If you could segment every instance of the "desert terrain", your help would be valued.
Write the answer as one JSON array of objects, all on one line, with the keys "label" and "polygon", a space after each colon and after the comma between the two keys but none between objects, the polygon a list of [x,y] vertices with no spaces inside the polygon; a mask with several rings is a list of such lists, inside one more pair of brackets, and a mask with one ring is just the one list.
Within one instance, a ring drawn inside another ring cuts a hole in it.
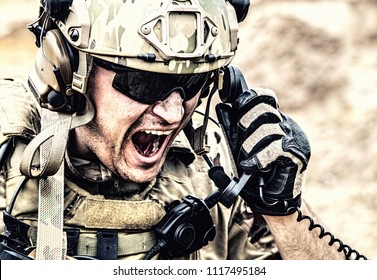
[{"label": "desert terrain", "polygon": [[[312,148],[312,156],[309,164],[303,195],[321,219],[325,227],[344,242],[371,259],[377,259],[377,234],[374,227],[377,222],[377,0],[272,0],[268,1],[253,0],[246,20],[240,24],[240,44],[234,63],[242,69],[251,87],[262,86],[275,90],[279,98],[281,110],[290,115],[297,121],[307,134]],[[0,77],[20,77],[26,80],[33,63],[36,50],[32,34],[26,30],[26,25],[36,19],[38,11],[38,0],[0,0]]]}]

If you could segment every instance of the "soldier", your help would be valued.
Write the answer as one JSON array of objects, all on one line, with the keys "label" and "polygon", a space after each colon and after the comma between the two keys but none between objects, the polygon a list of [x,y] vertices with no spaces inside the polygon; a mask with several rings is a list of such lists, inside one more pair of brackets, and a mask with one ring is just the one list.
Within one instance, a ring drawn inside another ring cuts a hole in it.
[{"label": "soldier", "polygon": [[[238,45],[238,25],[247,15],[249,1],[197,0],[156,1],[84,0],[45,0],[40,3],[40,18],[28,27],[36,36],[36,43],[39,48],[34,69],[29,76],[28,87],[17,81],[1,80],[0,158],[5,180],[6,208],[4,212],[5,231],[1,238],[1,258],[35,259],[153,259],[341,259],[348,258],[352,251],[346,246],[330,246],[318,231],[309,231],[308,224],[297,220],[313,215],[301,196],[304,173],[310,157],[310,148],[306,136],[292,119],[280,112],[275,93],[267,89],[249,89],[238,68],[230,64]],[[222,128],[209,117],[209,107],[212,97],[218,91],[223,102],[217,105],[217,116]],[[198,117],[196,110],[202,100],[208,102],[206,112]]]}]

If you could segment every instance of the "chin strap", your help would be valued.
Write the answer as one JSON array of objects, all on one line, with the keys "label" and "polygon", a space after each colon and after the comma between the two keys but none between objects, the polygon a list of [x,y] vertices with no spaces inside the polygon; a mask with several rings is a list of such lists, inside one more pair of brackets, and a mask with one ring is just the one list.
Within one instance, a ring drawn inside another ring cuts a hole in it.
[{"label": "chin strap", "polygon": [[[38,229],[37,240],[36,259],[41,260],[61,260],[66,258],[66,239],[63,230],[64,190],[64,155],[67,147],[69,132],[75,128],[86,124],[92,120],[94,116],[94,110],[92,105],[87,99],[88,109],[86,114],[73,116],[70,114],[52,112],[46,109],[42,109],[42,132],[35,137],[26,148],[23,155],[20,166],[21,173],[26,177],[39,179]],[[40,155],[40,166],[37,170],[33,165],[35,154],[39,151]]]},{"label": "chin strap", "polygon": [[222,70],[220,70],[215,74],[214,79],[213,85],[207,99],[206,108],[204,116],[203,124],[196,128],[193,127],[192,122],[189,122],[184,129],[184,132],[189,141],[192,148],[197,155],[201,156],[209,152],[209,147],[207,144],[207,136],[206,131],[208,123],[210,106],[211,104],[211,100],[216,91],[221,90],[223,86],[223,78],[224,74]]}]

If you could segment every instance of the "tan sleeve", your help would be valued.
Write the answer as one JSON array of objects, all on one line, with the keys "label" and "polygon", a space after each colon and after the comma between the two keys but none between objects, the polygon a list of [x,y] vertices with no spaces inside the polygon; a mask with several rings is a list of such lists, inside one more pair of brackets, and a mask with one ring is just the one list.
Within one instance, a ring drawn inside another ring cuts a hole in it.
[{"label": "tan sleeve", "polygon": [[[3,166],[0,166],[0,211],[3,212],[9,203],[22,178],[19,169],[19,162],[27,142],[33,138],[40,130],[40,107],[37,101],[29,90],[26,84],[22,80],[0,79],[0,146],[10,139],[14,138],[11,143],[12,149],[9,156],[3,157]],[[2,217],[1,215],[0,230],[3,231],[4,226]]]}]

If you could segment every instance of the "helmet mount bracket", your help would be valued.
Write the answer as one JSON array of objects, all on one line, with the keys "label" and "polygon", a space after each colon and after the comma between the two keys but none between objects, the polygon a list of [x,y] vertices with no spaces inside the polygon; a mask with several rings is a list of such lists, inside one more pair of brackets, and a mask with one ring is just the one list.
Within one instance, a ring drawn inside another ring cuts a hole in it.
[{"label": "helmet mount bracket", "polygon": [[[159,50],[160,54],[164,59],[169,60],[177,58],[180,59],[200,59],[211,46],[213,42],[219,34],[218,28],[210,17],[197,2],[197,0],[192,0],[190,5],[186,5],[185,3],[167,2],[157,11],[148,15],[141,23],[138,32],[144,38],[153,46]],[[180,26],[180,22],[186,23]],[[188,38],[191,38],[190,43]],[[185,20],[181,21],[183,17]]]}]

